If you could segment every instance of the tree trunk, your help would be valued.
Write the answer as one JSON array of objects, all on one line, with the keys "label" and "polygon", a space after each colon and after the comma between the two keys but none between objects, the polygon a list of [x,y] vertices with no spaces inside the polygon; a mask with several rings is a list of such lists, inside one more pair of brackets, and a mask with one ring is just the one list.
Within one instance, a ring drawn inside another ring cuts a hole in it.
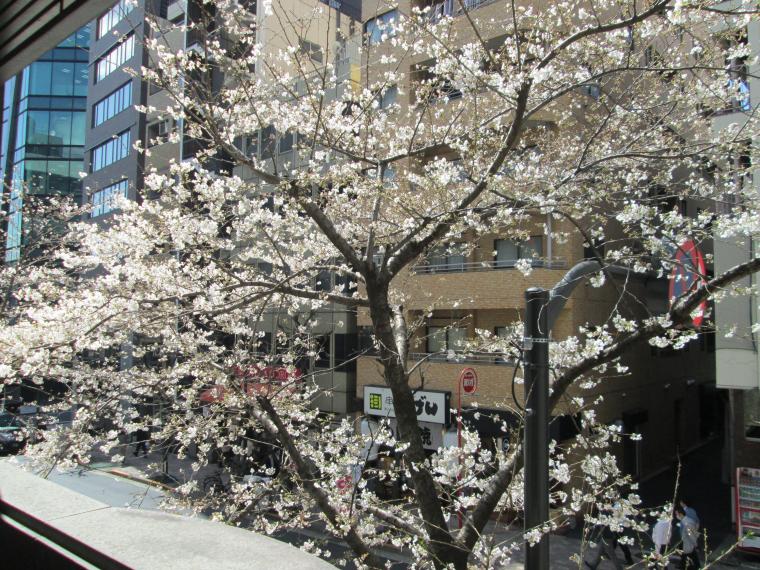
[{"label": "tree trunk", "polygon": [[413,396],[405,370],[405,363],[401,362],[395,341],[392,324],[392,312],[388,298],[388,285],[377,279],[373,280],[367,279],[367,292],[371,318],[379,347],[380,359],[383,366],[385,382],[392,392],[396,419],[401,440],[409,445],[403,456],[409,468],[414,485],[414,496],[421,513],[429,539],[429,547],[438,568],[451,563],[456,568],[465,569],[470,554],[454,541],[444,518],[442,505],[436,489],[436,485],[431,474],[425,465],[426,456],[421,437]]}]

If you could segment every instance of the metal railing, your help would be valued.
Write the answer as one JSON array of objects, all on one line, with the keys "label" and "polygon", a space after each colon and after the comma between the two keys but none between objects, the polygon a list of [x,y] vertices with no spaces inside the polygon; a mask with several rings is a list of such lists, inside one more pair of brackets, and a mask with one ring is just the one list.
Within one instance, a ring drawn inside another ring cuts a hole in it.
[{"label": "metal railing", "polygon": [[462,363],[471,364],[489,364],[496,365],[515,366],[516,362],[512,360],[506,360],[503,355],[495,353],[471,354],[455,354],[454,358],[446,354],[416,353],[410,353],[408,356],[409,360],[419,361],[425,359],[431,362],[438,363],[447,363],[458,364]]},{"label": "metal railing", "polygon": [[[424,263],[412,266],[411,272],[419,274],[457,273],[468,272],[489,271],[515,268],[519,260],[493,260],[491,261],[469,262],[455,262],[443,264],[437,264],[433,265]],[[556,257],[549,259],[540,259],[530,260],[532,268],[557,269],[563,269],[567,267],[567,261],[563,258]]]}]

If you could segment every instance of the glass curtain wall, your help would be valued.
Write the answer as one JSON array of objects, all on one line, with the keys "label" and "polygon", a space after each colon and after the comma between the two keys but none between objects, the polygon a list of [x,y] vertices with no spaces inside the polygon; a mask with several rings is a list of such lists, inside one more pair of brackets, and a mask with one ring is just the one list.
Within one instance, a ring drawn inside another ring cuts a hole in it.
[{"label": "glass curtain wall", "polygon": [[79,172],[83,170],[83,152],[86,121],[86,100],[88,85],[88,52],[90,41],[90,27],[84,27],[49,51],[5,85],[5,104],[9,107],[3,110],[2,163],[5,184],[4,191],[9,192],[9,219],[6,234],[6,262],[19,259],[23,242],[22,235],[28,234],[34,220],[29,216],[23,221],[24,229],[22,233],[23,203],[24,195],[79,195],[81,187]]}]

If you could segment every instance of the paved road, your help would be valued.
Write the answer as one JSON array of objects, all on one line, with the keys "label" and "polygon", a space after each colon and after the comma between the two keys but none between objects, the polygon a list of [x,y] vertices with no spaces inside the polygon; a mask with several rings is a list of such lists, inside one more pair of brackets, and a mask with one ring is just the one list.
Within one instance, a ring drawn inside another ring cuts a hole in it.
[{"label": "paved road", "polygon": [[[150,471],[148,464],[149,460],[130,458],[126,467],[105,463],[94,465],[95,470],[54,471],[48,478],[58,484],[112,506],[158,510],[164,494],[162,490],[132,479],[116,476],[101,469],[116,468],[131,475],[138,476]],[[725,510],[722,493],[709,494],[704,492],[691,495],[699,498],[697,506],[704,515],[704,521],[712,527],[718,527],[724,532],[718,532],[726,542],[731,540],[730,528],[725,528]],[[308,540],[318,542],[332,551],[333,559],[343,556],[351,557],[344,544],[316,528],[283,532],[275,537],[290,544],[299,545]],[[579,540],[575,535],[551,537],[552,570],[578,569],[578,563],[570,561],[570,556],[579,551]],[[715,451],[708,448],[687,459],[684,470],[688,475],[685,479],[690,487],[708,479],[696,466],[711,465],[708,456]],[[649,504],[656,504],[659,498],[672,497],[673,473],[664,473],[660,479],[645,486]],[[760,569],[760,560],[755,557],[732,556],[711,568],[725,568]],[[408,567],[402,553],[387,551],[387,556],[394,570]],[[500,531],[500,538],[504,540],[519,539],[520,532],[516,530]],[[500,570],[522,569],[522,553],[517,553],[513,563]],[[172,463],[173,473],[179,477],[183,464],[175,459]],[[603,561],[598,570],[604,570],[614,566],[608,561]],[[640,561],[634,568],[644,568]],[[638,554],[638,548],[633,551]]]},{"label": "paved road", "polygon": [[[47,479],[66,488],[114,507],[132,508],[152,510],[160,510],[160,504],[164,496],[163,491],[157,487],[111,474],[99,469],[97,464],[88,469],[76,469],[69,471],[63,471],[55,469],[48,475]],[[24,457],[18,457],[17,460],[23,463]]]}]

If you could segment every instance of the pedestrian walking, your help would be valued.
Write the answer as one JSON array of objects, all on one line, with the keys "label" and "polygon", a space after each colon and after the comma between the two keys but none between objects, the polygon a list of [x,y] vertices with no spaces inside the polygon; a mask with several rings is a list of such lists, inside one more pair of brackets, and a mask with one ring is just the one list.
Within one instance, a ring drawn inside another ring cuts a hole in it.
[{"label": "pedestrian walking", "polygon": [[148,441],[150,437],[150,432],[144,428],[140,428],[134,432],[134,436],[136,444],[133,454],[136,458],[138,456],[140,451],[142,450],[144,458],[148,456]]},{"label": "pedestrian walking", "polygon": [[592,550],[588,560],[584,560],[585,566],[592,570],[596,570],[600,563],[603,555],[607,557],[612,563],[616,570],[623,570],[623,566],[615,554],[615,548],[617,541],[617,534],[611,531],[609,527],[605,525],[597,525],[594,532],[596,535],[596,548]]},{"label": "pedestrian walking", "polygon": [[679,503],[683,509],[687,517],[691,518],[695,523],[698,531],[700,527],[700,520],[696,510],[692,507],[687,504],[686,500],[682,497]]},{"label": "pedestrian walking", "polygon": [[656,563],[658,568],[666,568],[669,562],[667,553],[671,538],[672,532],[672,521],[669,506],[660,516],[658,520],[655,524],[652,531],[652,539],[654,544],[655,550]]},{"label": "pedestrian walking", "polygon": [[700,561],[697,549],[697,543],[699,535],[697,524],[693,519],[686,515],[685,509],[680,505],[675,508],[675,514],[679,521],[679,526],[681,538],[681,554],[680,567],[682,570],[687,569],[694,570],[700,567]]}]

